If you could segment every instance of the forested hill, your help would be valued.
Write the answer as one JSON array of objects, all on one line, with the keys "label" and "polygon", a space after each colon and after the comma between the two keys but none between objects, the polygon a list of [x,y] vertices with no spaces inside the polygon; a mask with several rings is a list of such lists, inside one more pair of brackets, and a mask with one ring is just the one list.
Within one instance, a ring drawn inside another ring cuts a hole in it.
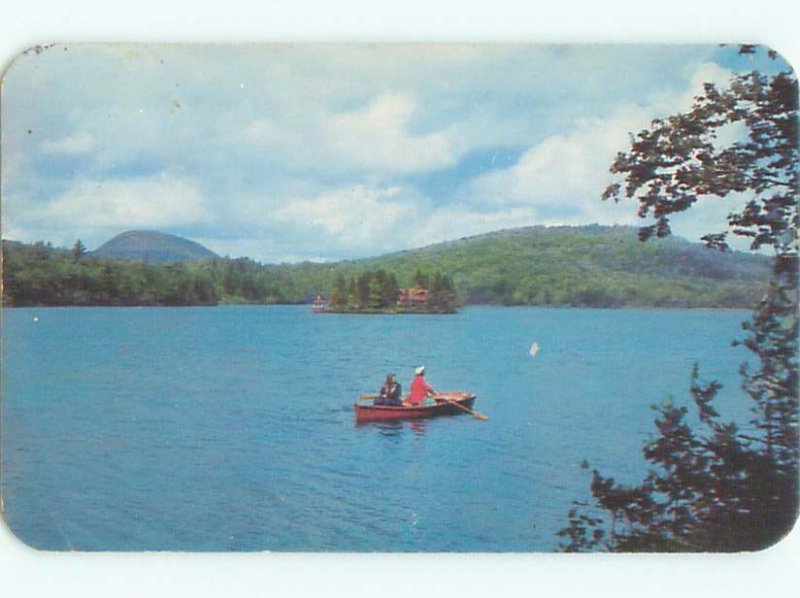
[{"label": "forested hill", "polygon": [[637,227],[591,225],[580,227],[528,227],[505,230],[430,246],[422,249],[392,254],[363,261],[366,267],[380,267],[397,272],[400,279],[410,275],[417,269],[441,269],[453,278],[458,292],[469,303],[531,304],[695,306],[734,306],[749,305],[760,298],[769,272],[769,259],[743,252],[719,252],[677,237],[645,242],[639,241]]},{"label": "forested hill", "polygon": [[156,262],[186,262],[219,257],[214,253],[198,243],[178,236],[154,231],[141,231],[135,230],[121,233],[105,243],[89,255],[93,257],[151,261]]},{"label": "forested hill", "polygon": [[555,305],[609,307],[644,306],[671,307],[750,307],[761,298],[769,270],[768,258],[739,252],[723,253],[677,238],[641,243],[634,227],[587,226],[583,227],[530,227],[506,230],[366,259],[328,263],[262,265],[246,258],[219,258],[187,263],[160,263],[107,259],[53,248],[43,243],[32,245],[4,241],[4,305],[160,305],[213,304],[223,302],[276,303],[305,303],[318,294],[329,295],[334,278],[341,274],[347,279],[365,272],[382,270],[394,275],[401,287],[410,286],[417,270],[433,275],[436,271],[452,279],[462,304]]}]

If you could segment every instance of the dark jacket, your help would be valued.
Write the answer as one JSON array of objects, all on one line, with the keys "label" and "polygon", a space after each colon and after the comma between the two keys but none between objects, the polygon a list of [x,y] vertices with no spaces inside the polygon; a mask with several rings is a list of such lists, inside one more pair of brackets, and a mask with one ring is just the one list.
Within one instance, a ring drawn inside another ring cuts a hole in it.
[{"label": "dark jacket", "polygon": [[379,398],[375,402],[376,405],[401,405],[401,384],[394,382],[396,383],[390,385],[384,384],[381,389]]}]

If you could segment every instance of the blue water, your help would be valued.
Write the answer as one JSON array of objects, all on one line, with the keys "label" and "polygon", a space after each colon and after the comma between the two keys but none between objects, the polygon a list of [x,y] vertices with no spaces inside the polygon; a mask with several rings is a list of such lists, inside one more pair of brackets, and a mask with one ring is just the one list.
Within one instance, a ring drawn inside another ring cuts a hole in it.
[{"label": "blue water", "polygon": [[[646,469],[639,449],[654,429],[651,405],[672,396],[676,403],[687,403],[691,364],[699,360],[703,377],[720,379],[725,386],[718,403],[723,414],[747,421],[747,404],[736,371],[747,352],[729,346],[747,312],[709,311],[469,308],[454,316],[378,316],[314,315],[305,307],[235,306],[210,308],[58,308],[3,311],[2,491],[7,524],[24,541],[38,548],[92,550],[455,551],[554,551],[572,499],[586,497],[590,473],[579,465],[583,460],[622,481],[635,482]],[[429,382],[438,390],[470,390],[479,395],[474,408],[490,417],[484,422],[468,415],[402,423],[354,425],[353,402],[360,393],[376,391],[387,371],[394,371],[406,390],[418,364],[427,365]],[[541,346],[536,358],[528,353],[534,340]]]}]

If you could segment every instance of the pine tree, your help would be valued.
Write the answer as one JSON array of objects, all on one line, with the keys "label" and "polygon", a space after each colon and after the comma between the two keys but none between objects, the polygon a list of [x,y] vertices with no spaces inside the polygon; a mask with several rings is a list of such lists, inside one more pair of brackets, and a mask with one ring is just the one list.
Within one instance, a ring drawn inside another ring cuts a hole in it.
[{"label": "pine tree", "polygon": [[348,281],[347,292],[347,308],[353,308],[358,307],[358,297],[356,285],[356,281],[355,276],[351,276]]},{"label": "pine tree", "polygon": [[383,291],[382,301],[384,306],[391,307],[395,307],[397,303],[399,291],[399,287],[396,275],[394,273],[390,273],[387,278]]},{"label": "pine tree", "polygon": [[430,278],[428,274],[423,272],[419,269],[417,269],[414,276],[413,281],[414,286],[420,288],[428,288],[430,282]]},{"label": "pine tree", "polygon": [[329,300],[329,307],[332,309],[343,309],[347,303],[347,291],[345,277],[339,272],[334,279],[332,285]]},{"label": "pine tree", "polygon": [[71,251],[72,256],[74,261],[79,261],[86,253],[86,249],[84,245],[79,238],[74,245]]}]

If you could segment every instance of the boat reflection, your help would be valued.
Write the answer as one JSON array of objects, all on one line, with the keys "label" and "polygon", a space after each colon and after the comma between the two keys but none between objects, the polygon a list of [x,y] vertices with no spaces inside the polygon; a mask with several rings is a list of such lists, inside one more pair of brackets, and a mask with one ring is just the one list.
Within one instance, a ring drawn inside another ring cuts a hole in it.
[{"label": "boat reflection", "polygon": [[409,430],[417,436],[424,436],[428,420],[426,419],[418,419],[414,420],[395,420],[371,422],[356,422],[355,426],[360,428],[369,427],[377,429],[379,433],[385,436],[399,436]]},{"label": "boat reflection", "polygon": [[408,422],[411,429],[417,436],[424,436],[427,423],[427,421],[423,419],[419,419],[417,420],[411,420]]}]

